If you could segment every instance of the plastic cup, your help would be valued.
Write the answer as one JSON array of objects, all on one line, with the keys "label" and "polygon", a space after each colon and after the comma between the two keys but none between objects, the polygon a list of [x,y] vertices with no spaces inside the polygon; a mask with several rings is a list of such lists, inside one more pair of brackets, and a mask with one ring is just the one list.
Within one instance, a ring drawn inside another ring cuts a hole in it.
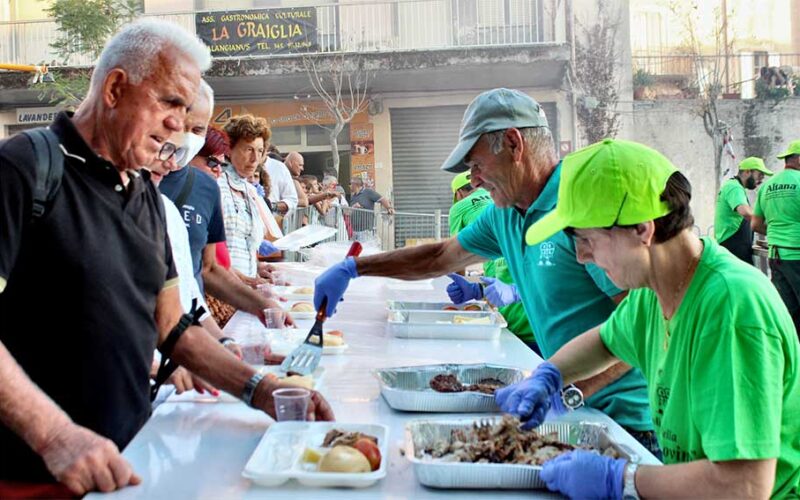
[{"label": "plastic cup", "polygon": [[253,365],[264,365],[267,352],[269,349],[269,344],[267,338],[266,333],[262,328],[252,329],[245,334],[238,342],[242,351],[242,360],[247,363]]},{"label": "plastic cup", "polygon": [[272,290],[272,285],[266,284],[257,285],[257,291],[267,298],[276,300],[280,297]]},{"label": "plastic cup", "polygon": [[272,394],[274,399],[275,405],[276,420],[279,422],[284,421],[305,421],[310,397],[310,391],[300,388],[283,388],[275,390]]},{"label": "plastic cup", "polygon": [[264,319],[264,326],[268,329],[282,329],[286,328],[285,319],[286,321],[287,312],[280,308],[269,308],[263,309]]}]

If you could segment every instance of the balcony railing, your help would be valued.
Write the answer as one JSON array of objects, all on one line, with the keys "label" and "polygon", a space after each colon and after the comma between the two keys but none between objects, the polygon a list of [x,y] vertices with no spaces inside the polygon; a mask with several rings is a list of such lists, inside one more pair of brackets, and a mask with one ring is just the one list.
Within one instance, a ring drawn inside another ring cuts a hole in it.
[{"label": "balcony railing", "polygon": [[684,55],[634,55],[632,63],[634,71],[641,69],[652,75],[672,77],[686,77],[688,86],[700,87],[702,83],[709,83],[710,79],[719,80],[723,87],[723,93],[740,94],[742,98],[751,98],[755,96],[755,83],[759,76],[761,67],[791,67],[795,77],[800,76],[800,53],[772,53],[744,52],[727,56],[704,55],[700,56]]},{"label": "balcony railing", "polygon": [[[382,52],[501,46],[530,45],[563,41],[563,33],[555,34],[556,18],[563,18],[563,4],[558,2],[559,12],[550,11],[551,2],[543,0],[390,0],[386,1],[329,4],[314,6],[317,14],[317,53],[358,52]],[[0,23],[0,62],[26,64],[47,63],[56,66],[90,66],[93,62],[88,55],[75,55],[68,61],[60,61],[49,45],[58,38],[57,24],[51,20]],[[191,32],[195,32],[195,11],[169,14],[143,14],[175,22]]]}]

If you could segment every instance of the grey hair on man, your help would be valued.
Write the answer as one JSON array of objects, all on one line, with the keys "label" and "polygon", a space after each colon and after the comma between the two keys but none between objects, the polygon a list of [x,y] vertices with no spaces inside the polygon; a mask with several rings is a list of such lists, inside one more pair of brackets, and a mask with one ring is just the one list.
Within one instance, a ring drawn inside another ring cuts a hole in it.
[{"label": "grey hair on man", "polygon": [[325,175],[323,178],[322,185],[326,187],[338,184],[338,180],[335,176],[329,175]]},{"label": "grey hair on man", "polygon": [[[553,164],[558,161],[556,155],[554,142],[551,131],[548,127],[527,127],[518,129],[532,157],[548,164]],[[503,141],[505,130],[500,130],[491,132],[485,134],[490,150],[494,155],[498,155],[503,149]]]},{"label": "grey hair on man", "polygon": [[173,54],[178,53],[187,56],[199,69],[202,74],[211,67],[211,57],[209,48],[196,37],[174,23],[155,19],[143,19],[126,25],[107,42],[101,55],[96,64],[92,75],[91,86],[93,90],[100,86],[109,72],[116,68],[124,70],[130,82],[136,85],[151,74],[160,60],[158,56],[163,53]]}]

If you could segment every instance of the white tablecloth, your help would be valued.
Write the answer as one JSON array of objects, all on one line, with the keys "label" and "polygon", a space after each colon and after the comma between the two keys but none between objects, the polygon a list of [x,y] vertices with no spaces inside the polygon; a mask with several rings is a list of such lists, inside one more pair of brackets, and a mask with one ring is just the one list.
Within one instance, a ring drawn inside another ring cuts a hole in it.
[{"label": "white tablecloth", "polygon": [[[386,286],[390,282],[373,278],[354,281],[336,315],[326,326],[343,330],[349,350],[342,356],[323,356],[322,365],[325,369],[321,390],[332,405],[339,422],[380,423],[390,426],[390,452],[387,477],[372,487],[362,490],[308,488],[291,481],[277,488],[259,488],[240,476],[245,464],[272,420],[264,414],[237,403],[166,402],[158,407],[150,420],[124,451],[124,456],[143,479],[141,486],[126,488],[110,495],[121,498],[162,498],[174,500],[186,498],[322,498],[328,499],[379,498],[404,499],[416,498],[526,498],[551,495],[542,491],[440,491],[419,486],[408,461],[399,454],[405,423],[415,418],[428,418],[437,415],[394,412],[381,398],[377,381],[371,372],[377,368],[448,362],[466,363],[487,362],[514,366],[530,370],[542,361],[507,330],[496,341],[405,340],[393,338],[385,333],[386,298],[445,301],[444,286],[448,281],[443,279],[401,287]],[[644,463],[658,463],[652,455],[608,417],[598,411],[582,409],[569,416],[574,419],[601,422],[607,425],[616,439],[630,447],[641,456]],[[245,327],[256,318],[238,312],[226,327],[227,334]],[[310,284],[301,267],[287,266],[295,284]],[[310,329],[311,321],[298,322],[301,328]]]}]

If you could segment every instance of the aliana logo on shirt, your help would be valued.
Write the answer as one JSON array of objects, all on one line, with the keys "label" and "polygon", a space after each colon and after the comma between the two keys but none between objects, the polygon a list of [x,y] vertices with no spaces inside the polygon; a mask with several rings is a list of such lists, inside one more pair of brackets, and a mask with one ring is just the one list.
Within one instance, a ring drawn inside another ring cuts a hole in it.
[{"label": "aliana logo on shirt", "polygon": [[555,243],[548,241],[544,241],[539,246],[539,254],[538,266],[547,267],[554,266],[553,258],[555,250]]}]

